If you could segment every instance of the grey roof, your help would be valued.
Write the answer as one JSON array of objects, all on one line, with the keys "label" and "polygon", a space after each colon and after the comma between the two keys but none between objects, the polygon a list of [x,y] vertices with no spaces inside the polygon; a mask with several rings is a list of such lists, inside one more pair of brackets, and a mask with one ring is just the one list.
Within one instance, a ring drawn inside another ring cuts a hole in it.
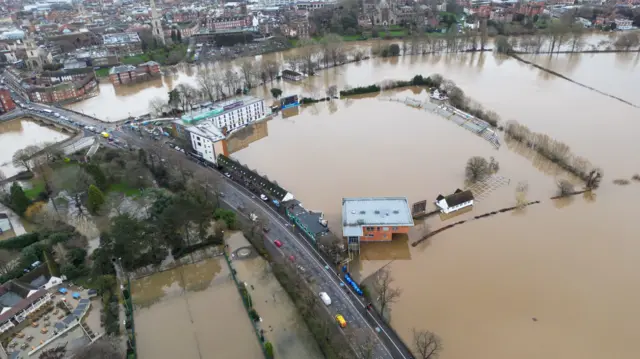
[{"label": "grey roof", "polygon": [[0,304],[4,307],[12,307],[19,303],[19,302],[23,300],[23,298],[19,295],[15,293],[11,292],[7,292],[0,296]]},{"label": "grey roof", "polygon": [[365,198],[343,198],[342,207],[343,235],[348,237],[348,234],[354,237],[355,230],[346,230],[350,227],[375,226],[381,225],[390,226],[412,226],[414,225],[411,213],[409,208],[408,201],[405,197],[367,197]]},{"label": "grey roof", "polygon": [[304,224],[311,233],[315,234],[319,234],[328,231],[328,228],[322,225],[320,221],[323,217],[322,213],[316,212],[306,212],[298,215],[298,219]]},{"label": "grey roof", "polygon": [[31,285],[35,287],[38,288],[48,283],[48,280],[46,276],[42,275],[38,277],[30,282],[30,286]]},{"label": "grey roof", "polygon": [[119,65],[121,66],[116,66],[112,67],[109,71],[109,74],[116,74],[125,72],[134,71],[136,70],[136,67],[132,65]]}]

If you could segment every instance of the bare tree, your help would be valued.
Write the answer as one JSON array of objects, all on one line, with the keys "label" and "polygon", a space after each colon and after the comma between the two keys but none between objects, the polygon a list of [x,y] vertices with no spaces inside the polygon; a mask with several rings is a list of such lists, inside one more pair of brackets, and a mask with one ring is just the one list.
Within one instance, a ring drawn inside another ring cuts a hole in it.
[{"label": "bare tree", "polygon": [[151,114],[155,116],[159,116],[167,110],[168,110],[168,105],[166,100],[165,100],[160,97],[156,96],[149,101],[149,110]]},{"label": "bare tree", "polygon": [[557,181],[557,185],[558,195],[563,197],[574,193],[574,186],[570,181],[563,179]]},{"label": "bare tree", "polygon": [[227,93],[232,96],[235,92],[238,87],[238,85],[237,87],[239,81],[238,76],[235,71],[234,72],[231,68],[227,68],[224,73],[224,78],[223,80],[225,85],[227,89]]},{"label": "bare tree", "polygon": [[586,184],[586,188],[590,190],[593,189],[597,189],[599,186],[602,180],[603,176],[603,170],[599,168],[595,168],[590,171],[587,178]]},{"label": "bare tree", "polygon": [[358,329],[351,332],[348,336],[352,344],[353,342],[353,350],[358,358],[363,359],[374,359],[375,339],[370,330],[362,329]]},{"label": "bare tree", "polygon": [[570,38],[569,42],[571,47],[571,52],[580,51],[584,46],[584,42],[583,38],[584,32],[584,28],[581,24],[577,24],[573,26],[572,25],[570,33]]},{"label": "bare tree", "polygon": [[399,288],[393,288],[392,284],[394,280],[391,275],[391,270],[387,267],[382,267],[377,273],[375,279],[373,283],[373,288],[378,295],[377,299],[380,306],[380,311],[384,317],[385,310],[389,310],[389,306],[393,303],[395,303],[402,293],[402,290]]},{"label": "bare tree", "polygon": [[292,56],[287,56],[285,59],[285,61],[290,69],[294,71],[296,71],[299,66],[300,62],[300,59],[296,56],[290,55]]},{"label": "bare tree", "polygon": [[440,337],[434,333],[429,331],[423,330],[419,330],[413,329],[413,344],[415,353],[417,353],[419,359],[437,359],[443,349],[442,341]]},{"label": "bare tree", "polygon": [[491,174],[491,170],[489,164],[485,158],[479,156],[475,156],[470,158],[467,162],[465,169],[465,174],[468,181],[473,183],[485,178]]},{"label": "bare tree", "polygon": [[338,92],[337,87],[336,85],[332,85],[328,87],[326,91],[327,96],[331,98],[332,99],[337,96]]},{"label": "bare tree", "polygon": [[488,39],[488,34],[487,19],[483,18],[480,22],[480,50],[484,52]]},{"label": "bare tree", "polygon": [[256,70],[255,62],[251,60],[244,60],[240,66],[240,70],[245,86],[249,89],[254,87],[254,82]]},{"label": "bare tree", "polygon": [[204,94],[208,97],[210,101],[214,101],[217,94],[217,90],[215,86],[215,75],[213,66],[209,64],[205,63],[200,66],[196,79],[199,87]]},{"label": "bare tree", "polygon": [[523,181],[524,182],[519,182],[516,187],[516,193],[515,191],[516,201],[516,206],[519,208],[523,208],[527,202],[527,198],[528,190],[529,188],[528,183]]},{"label": "bare tree", "polygon": [[28,171],[31,171],[31,159],[36,153],[40,151],[40,147],[34,145],[30,145],[22,149],[17,150],[13,155],[12,160],[13,166],[17,168],[23,168]]},{"label": "bare tree", "polygon": [[310,76],[314,75],[317,66],[316,59],[318,53],[317,44],[316,40],[310,39],[305,39],[300,42],[300,56],[301,60],[300,67],[301,65],[301,70]]}]

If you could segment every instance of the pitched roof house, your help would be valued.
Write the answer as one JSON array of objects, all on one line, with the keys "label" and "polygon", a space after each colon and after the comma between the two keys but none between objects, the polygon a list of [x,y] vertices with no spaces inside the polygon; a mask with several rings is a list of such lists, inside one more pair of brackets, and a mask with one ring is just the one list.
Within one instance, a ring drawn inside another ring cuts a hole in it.
[{"label": "pitched roof house", "polygon": [[436,198],[435,205],[440,208],[441,212],[447,214],[473,205],[474,198],[473,193],[469,190],[464,191],[457,189],[453,194],[446,196],[440,195]]}]

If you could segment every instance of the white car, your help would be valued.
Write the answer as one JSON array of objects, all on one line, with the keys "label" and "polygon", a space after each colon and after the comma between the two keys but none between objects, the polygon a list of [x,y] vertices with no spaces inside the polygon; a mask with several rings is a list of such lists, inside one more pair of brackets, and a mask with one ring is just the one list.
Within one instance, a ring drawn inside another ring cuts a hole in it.
[{"label": "white car", "polygon": [[268,197],[263,194],[261,194],[260,197],[263,201],[267,201],[268,199]]},{"label": "white car", "polygon": [[320,292],[319,295],[321,299],[324,303],[324,304],[328,306],[331,305],[331,300],[329,296],[326,292]]}]

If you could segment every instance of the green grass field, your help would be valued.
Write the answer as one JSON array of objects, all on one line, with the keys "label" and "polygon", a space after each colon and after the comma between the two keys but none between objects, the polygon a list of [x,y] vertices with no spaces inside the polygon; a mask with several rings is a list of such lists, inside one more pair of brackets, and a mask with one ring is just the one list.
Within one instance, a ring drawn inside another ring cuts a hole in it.
[{"label": "green grass field", "polygon": [[140,190],[137,188],[133,188],[123,183],[118,183],[110,186],[109,191],[111,192],[115,192],[124,194],[126,196],[136,196],[141,194]]},{"label": "green grass field", "polygon": [[32,200],[36,198],[37,197],[39,193],[43,192],[45,189],[45,182],[39,179],[32,179],[31,182],[32,188],[28,189],[25,189],[24,192],[27,197]]}]

